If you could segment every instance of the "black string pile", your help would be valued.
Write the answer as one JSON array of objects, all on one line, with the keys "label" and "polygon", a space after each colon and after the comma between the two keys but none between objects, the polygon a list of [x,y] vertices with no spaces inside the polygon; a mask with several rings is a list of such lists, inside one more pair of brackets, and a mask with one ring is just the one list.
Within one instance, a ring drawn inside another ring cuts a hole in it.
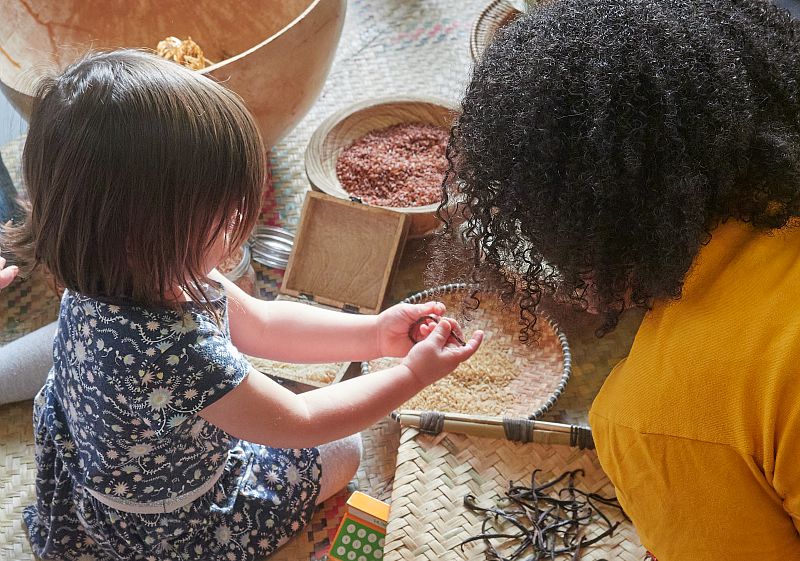
[{"label": "black string pile", "polygon": [[[485,508],[477,505],[475,495],[464,496],[464,505],[468,509],[485,515],[480,534],[463,541],[460,545],[462,550],[466,544],[481,540],[486,544],[486,561],[541,561],[562,559],[579,560],[586,549],[613,535],[623,519],[628,520],[616,497],[604,497],[598,494],[584,491],[576,487],[576,480],[585,474],[581,469],[566,472],[551,481],[537,483],[536,476],[542,470],[536,470],[532,473],[530,486],[517,485],[511,482],[504,498],[499,501],[500,506]],[[501,543],[503,551],[508,553],[501,553],[498,549]]]}]

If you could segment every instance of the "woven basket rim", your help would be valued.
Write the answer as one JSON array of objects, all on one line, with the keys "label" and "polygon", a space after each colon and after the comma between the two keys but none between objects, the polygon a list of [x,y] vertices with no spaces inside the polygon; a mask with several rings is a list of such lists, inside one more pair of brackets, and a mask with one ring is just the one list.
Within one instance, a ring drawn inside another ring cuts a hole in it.
[{"label": "woven basket rim", "polygon": [[[558,339],[562,352],[562,368],[561,377],[556,388],[543,405],[523,419],[526,421],[534,421],[539,419],[553,407],[565,389],[572,373],[572,358],[567,336],[561,329],[557,322],[545,313],[537,312],[540,318],[544,319],[551,328]],[[486,292],[499,292],[498,290],[482,288],[477,285],[465,283],[451,283],[430,288],[411,295],[401,301],[401,303],[416,303],[443,294],[451,294],[457,292],[469,290],[482,290]],[[436,412],[445,420],[463,419],[465,414],[457,414],[445,412]],[[504,419],[508,417],[479,415],[468,415],[466,416],[478,422],[489,418]],[[362,361],[360,375],[367,375],[370,371],[369,361]],[[392,414],[397,419],[405,410],[398,410]]]},{"label": "woven basket rim", "polygon": [[[304,151],[303,158],[305,173],[312,187],[332,195],[346,198],[350,197],[335,175],[325,177],[317,171],[318,159],[316,152],[331,132],[335,128],[343,121],[367,110],[373,110],[379,108],[389,108],[407,105],[428,105],[447,112],[458,114],[460,109],[453,102],[443,98],[431,95],[395,95],[371,98],[357,102],[342,108],[329,115],[316,127],[309,140]],[[425,214],[436,210],[440,203],[436,202],[427,205],[407,207],[394,207],[376,206],[408,214]],[[326,180],[337,186],[334,190],[323,187]]]},{"label": "woven basket rim", "polygon": [[470,54],[473,62],[477,62],[481,57],[485,49],[497,31],[496,26],[497,21],[503,21],[515,14],[521,14],[521,12],[508,3],[507,0],[492,0],[480,13],[476,19],[471,29],[469,38],[470,44]]}]

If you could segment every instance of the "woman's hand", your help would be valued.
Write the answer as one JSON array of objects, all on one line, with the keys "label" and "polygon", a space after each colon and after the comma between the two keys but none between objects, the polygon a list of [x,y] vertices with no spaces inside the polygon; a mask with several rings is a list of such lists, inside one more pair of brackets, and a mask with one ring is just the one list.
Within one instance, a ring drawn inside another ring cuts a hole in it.
[{"label": "woman's hand", "polygon": [[450,318],[442,318],[439,322],[425,338],[413,347],[403,361],[403,365],[407,367],[421,383],[428,385],[450,373],[462,362],[468,359],[477,351],[483,339],[483,331],[475,331],[469,341],[463,346],[451,337],[451,333],[460,333],[458,323]]},{"label": "woman's hand", "polygon": [[[405,357],[414,345],[408,334],[415,322],[428,315],[433,316],[439,319],[447,310],[443,303],[434,301],[421,304],[411,304],[403,303],[395,305],[380,313],[377,317],[377,348],[380,356],[391,357]],[[421,331],[422,337],[428,336],[429,331]]]},{"label": "woman's hand", "polygon": [[19,271],[18,266],[12,266],[6,267],[6,259],[0,256],[0,289],[6,288],[14,280],[17,275]]}]

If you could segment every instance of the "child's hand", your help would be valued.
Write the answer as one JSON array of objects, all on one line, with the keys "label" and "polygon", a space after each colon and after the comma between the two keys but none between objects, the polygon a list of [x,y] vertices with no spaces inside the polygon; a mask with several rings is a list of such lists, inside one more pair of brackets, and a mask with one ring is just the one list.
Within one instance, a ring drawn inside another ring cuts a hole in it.
[{"label": "child's hand", "polygon": [[483,331],[475,331],[464,347],[451,339],[451,333],[458,332],[458,324],[455,320],[448,318],[443,318],[426,338],[414,346],[402,362],[415,375],[420,382],[429,385],[453,371],[460,363],[470,358],[479,347],[483,339]]},{"label": "child's hand", "polygon": [[[380,356],[395,357],[404,357],[410,350],[413,344],[409,336],[409,331],[415,322],[427,315],[439,317],[446,312],[445,304],[438,302],[428,302],[421,304],[397,304],[380,313],[377,317],[378,352]],[[428,335],[424,332],[423,337]]]}]

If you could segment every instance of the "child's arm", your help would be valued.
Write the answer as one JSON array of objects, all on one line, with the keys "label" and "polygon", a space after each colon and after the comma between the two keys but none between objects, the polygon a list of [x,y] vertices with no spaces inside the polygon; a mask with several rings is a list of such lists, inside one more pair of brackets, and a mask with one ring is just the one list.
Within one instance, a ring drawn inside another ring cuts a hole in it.
[{"label": "child's arm", "polygon": [[454,320],[443,319],[423,341],[415,345],[401,364],[392,368],[301,394],[295,394],[254,370],[234,389],[199,413],[203,418],[237,438],[274,447],[296,448],[314,446],[359,432],[386,415],[424,388],[450,372],[460,363],[472,356],[482,342],[482,332],[476,332],[464,347],[450,343],[450,334],[456,326]]},{"label": "child's arm", "polygon": [[429,314],[440,316],[445,312],[444,304],[433,302],[417,305],[406,304],[394,306],[378,315],[357,315],[328,310],[296,302],[278,301],[267,302],[251,297],[230,281],[215,271],[209,276],[223,285],[228,297],[229,321],[232,341],[239,351],[246,354],[283,362],[313,363],[369,360],[384,356],[402,357],[407,354],[412,344],[408,337],[408,328],[418,319]]}]

